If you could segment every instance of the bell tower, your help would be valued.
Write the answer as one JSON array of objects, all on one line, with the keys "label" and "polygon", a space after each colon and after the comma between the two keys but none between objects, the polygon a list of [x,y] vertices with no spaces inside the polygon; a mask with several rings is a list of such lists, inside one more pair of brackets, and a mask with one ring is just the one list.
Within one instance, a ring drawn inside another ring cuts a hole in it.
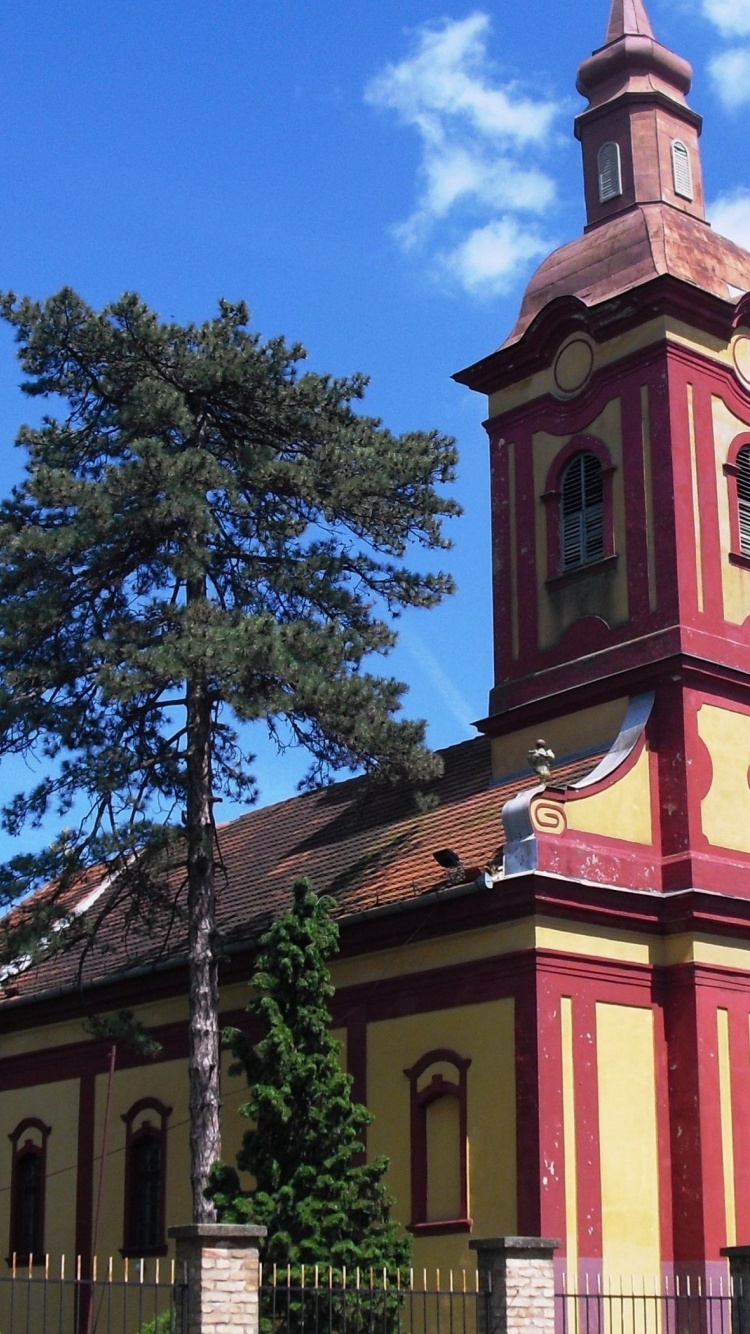
[{"label": "bell tower", "polygon": [[[579,68],[578,89],[589,101],[574,124],[582,149],[587,221],[584,234],[546,258],[528,284],[515,328],[500,348],[455,377],[487,397],[492,487],[495,679],[482,729],[491,737],[495,779],[523,771],[533,739],[543,735],[561,759],[616,746],[634,700],[648,698],[649,796],[639,839],[647,835],[643,882],[663,889],[723,886],[740,853],[748,866],[733,877],[739,892],[750,899],[750,372],[750,254],[713,231],[705,218],[698,115],[688,106],[691,66],[656,40],[642,0],[613,0],[605,42]],[[628,823],[622,803],[607,836],[628,842]]]},{"label": "bell tower", "polygon": [[750,1237],[750,1028],[750,254],[714,232],[705,219],[698,116],[688,104],[691,67],[656,39],[642,0],[613,0],[605,41],[579,68],[578,89],[588,101],[574,125],[582,150],[587,222],[583,234],[545,259],[527,286],[516,325],[501,347],[456,377],[487,397],[491,469],[495,672],[483,731],[491,738],[493,779],[515,793],[501,806],[506,845],[497,912],[524,921],[534,943],[517,1029],[519,1234],[566,1237],[565,1266],[596,1283],[601,1276],[661,1273],[724,1282],[723,1248]]}]

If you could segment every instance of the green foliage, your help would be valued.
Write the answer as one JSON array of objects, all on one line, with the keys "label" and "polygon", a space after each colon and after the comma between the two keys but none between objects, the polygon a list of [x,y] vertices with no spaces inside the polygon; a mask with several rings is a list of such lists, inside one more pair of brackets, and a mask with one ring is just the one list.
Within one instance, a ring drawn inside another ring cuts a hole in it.
[{"label": "green foliage", "polygon": [[113,1015],[91,1015],[84,1023],[84,1028],[92,1037],[105,1040],[124,1049],[154,1059],[162,1052],[162,1045],[152,1037],[144,1026],[129,1009],[122,1009]]},{"label": "green foliage", "polygon": [[246,306],[221,301],[217,317],[200,325],[168,324],[131,293],[98,312],[67,288],[42,304],[8,294],[0,299],[0,315],[15,329],[27,394],[50,405],[40,425],[23,427],[17,440],[28,456],[27,476],[0,508],[0,756],[23,755],[39,778],[5,805],[0,820],[12,835],[51,816],[79,821],[42,854],[17,856],[0,871],[0,902],[56,879],[62,894],[86,866],[104,862],[117,872],[138,917],[156,911],[155,889],[168,865],[185,865],[185,816],[191,769],[187,687],[211,717],[210,795],[253,800],[256,777],[240,724],[261,719],[281,747],[300,742],[312,756],[307,782],[315,785],[343,767],[426,781],[436,768],[423,746],[423,724],[397,718],[404,686],[368,670],[373,654],[386,653],[395,641],[390,619],[406,607],[433,607],[452,587],[447,575],[422,573],[406,564],[408,547],[446,547],[440,523],[458,507],[439,490],[455,476],[454,443],[434,432],[395,435],[357,409],[367,381],[299,372],[304,350],[277,337],[265,343],[249,329]]},{"label": "green foliage", "polygon": [[177,1327],[177,1319],[175,1313],[170,1311],[163,1311],[152,1319],[141,1326],[137,1334],[175,1334]]},{"label": "green foliage", "polygon": [[372,1119],[365,1108],[351,1100],[352,1079],[341,1070],[339,1046],[330,1034],[332,985],[326,961],[337,950],[338,929],[330,915],[332,900],[315,896],[307,880],[295,884],[293,907],[272,925],[262,942],[253,981],[253,995],[248,1008],[262,1023],[263,1036],[256,1049],[236,1030],[229,1035],[237,1073],[245,1072],[251,1087],[250,1100],[240,1111],[252,1122],[237,1156],[238,1167],[255,1178],[252,1190],[241,1191],[237,1173],[226,1165],[215,1168],[212,1193],[222,1221],[261,1224],[269,1230],[262,1252],[266,1264],[315,1265],[395,1271],[409,1264],[410,1243],[390,1217],[391,1202],[384,1182],[387,1160],[362,1161],[361,1134]]}]

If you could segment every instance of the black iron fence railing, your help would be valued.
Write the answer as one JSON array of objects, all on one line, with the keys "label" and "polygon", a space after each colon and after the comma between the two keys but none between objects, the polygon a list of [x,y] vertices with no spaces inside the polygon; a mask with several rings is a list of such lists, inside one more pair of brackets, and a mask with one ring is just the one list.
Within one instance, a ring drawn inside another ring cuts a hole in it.
[{"label": "black iron fence railing", "polygon": [[613,1285],[601,1280],[574,1289],[564,1284],[555,1296],[557,1334],[750,1334],[750,1291],[746,1302],[741,1285],[727,1280],[717,1281],[676,1277],[652,1283],[633,1281],[628,1285]]},{"label": "black iron fence railing", "polygon": [[178,1270],[174,1261],[108,1261],[103,1265],[94,1261],[88,1273],[79,1258],[72,1266],[64,1258],[52,1267],[48,1258],[43,1265],[18,1265],[11,1256],[8,1271],[0,1273],[0,1331],[4,1334],[187,1334],[187,1276]]},{"label": "black iron fence railing", "polygon": [[261,1268],[260,1303],[260,1334],[481,1334],[489,1327],[481,1314],[486,1311],[489,1294],[479,1291],[477,1274],[472,1272],[408,1270],[393,1274],[380,1270],[335,1270],[320,1266],[278,1267]]}]

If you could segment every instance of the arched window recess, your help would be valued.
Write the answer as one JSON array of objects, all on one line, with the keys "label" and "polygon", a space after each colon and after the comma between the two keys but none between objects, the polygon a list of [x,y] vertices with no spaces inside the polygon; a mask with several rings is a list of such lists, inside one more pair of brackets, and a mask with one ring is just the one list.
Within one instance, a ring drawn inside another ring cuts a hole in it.
[{"label": "arched window recess", "polygon": [[575,438],[559,453],[550,470],[542,500],[547,510],[547,552],[548,582],[553,583],[603,568],[616,559],[614,547],[613,478],[615,470],[608,451],[602,442],[593,437],[583,436]]},{"label": "arched window recess", "polygon": [[9,1135],[12,1147],[10,1228],[8,1262],[12,1264],[42,1264],[45,1258],[45,1220],[47,1157],[47,1141],[52,1129],[38,1118],[30,1117],[22,1120]]},{"label": "arched window recess", "polygon": [[128,1257],[161,1256],[167,1252],[165,1229],[166,1199],[167,1124],[172,1109],[155,1098],[141,1098],[122,1117],[126,1131],[125,1156],[124,1242],[120,1253]]},{"label": "arched window recess", "polygon": [[404,1072],[410,1083],[411,1163],[411,1221],[408,1229],[417,1234],[465,1232],[471,1229],[469,1210],[467,1074],[472,1061],[450,1049],[440,1048],[428,1052]]}]

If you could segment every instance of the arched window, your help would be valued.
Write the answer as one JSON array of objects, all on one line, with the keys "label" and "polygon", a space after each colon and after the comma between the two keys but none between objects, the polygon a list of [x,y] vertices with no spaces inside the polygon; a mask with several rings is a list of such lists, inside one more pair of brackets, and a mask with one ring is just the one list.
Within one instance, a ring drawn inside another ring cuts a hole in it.
[{"label": "arched window", "polygon": [[468,1190],[467,1073],[471,1061],[448,1049],[435,1049],[425,1055],[405,1073],[410,1082],[411,1120],[411,1231],[418,1233],[446,1233],[470,1230]]},{"label": "arched window", "polygon": [[750,433],[746,433],[734,440],[724,471],[728,481],[730,524],[730,560],[746,566],[750,564]]},{"label": "arched window", "polygon": [[750,443],[741,447],[736,457],[737,473],[737,500],[738,522],[739,548],[742,555],[750,557]]},{"label": "arched window", "polygon": [[9,1246],[9,1255],[19,1263],[40,1263],[44,1261],[45,1245],[46,1146],[50,1128],[37,1118],[25,1118],[9,1136],[13,1147],[11,1179],[11,1212]]},{"label": "arched window", "polygon": [[171,1109],[156,1099],[145,1098],[138,1101],[122,1118],[126,1125],[124,1237],[122,1253],[128,1256],[160,1255],[166,1253],[165,1228],[165,1203],[167,1124]]},{"label": "arched window", "polygon": [[622,195],[622,179],[621,158],[619,145],[615,141],[610,141],[601,146],[597,155],[597,170],[600,204]]},{"label": "arched window", "polygon": [[580,435],[574,437],[563,447],[552,461],[541,498],[546,510],[547,545],[547,583],[553,587],[595,566],[598,572],[616,562],[614,516],[614,479],[616,471],[606,445],[595,436]]},{"label": "arched window", "polygon": [[560,568],[562,572],[601,560],[605,554],[604,531],[604,491],[602,467],[596,455],[589,451],[582,451],[571,458],[562,475],[560,501]]},{"label": "arched window", "polygon": [[678,195],[691,201],[694,196],[690,155],[687,147],[682,141],[673,141],[671,147],[674,191]]}]

